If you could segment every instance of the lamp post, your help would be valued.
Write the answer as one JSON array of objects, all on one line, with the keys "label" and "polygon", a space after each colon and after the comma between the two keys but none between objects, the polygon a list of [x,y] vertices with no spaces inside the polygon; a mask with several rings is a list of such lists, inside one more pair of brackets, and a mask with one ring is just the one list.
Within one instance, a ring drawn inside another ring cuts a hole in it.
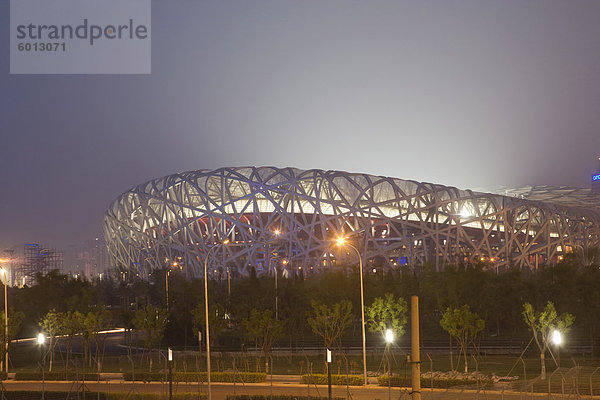
[{"label": "lamp post", "polygon": [[229,243],[228,239],[221,243],[217,244],[210,248],[205,259],[204,264],[204,284],[205,306],[205,315],[206,337],[206,344],[207,366],[207,374],[208,400],[212,400],[211,393],[211,377],[210,372],[211,368],[210,363],[210,346],[209,333],[208,294],[207,282],[208,280],[207,268],[208,266],[208,260],[212,251],[217,248],[221,245],[225,245]]},{"label": "lamp post", "polygon": [[177,267],[182,268],[178,262],[173,260],[172,264],[168,262],[170,260],[166,259],[167,263],[167,269],[165,275],[165,279],[166,299],[166,304],[167,314],[169,310],[169,277],[171,270],[171,266],[173,267]]},{"label": "lamp post", "polygon": [[[275,319],[278,320],[278,271],[276,265],[274,268],[275,298]],[[286,265],[287,261],[281,256],[277,256],[269,250],[270,254],[275,256],[269,257],[268,266],[268,271],[271,272],[271,261],[278,259],[282,259],[282,264]],[[270,243],[278,239],[282,233],[280,229],[276,229],[272,232],[276,239],[269,240],[265,245],[270,245]]]},{"label": "lamp post", "polygon": [[7,272],[5,268],[0,268],[0,272],[4,277],[4,298],[5,320],[5,371],[8,377],[8,365],[9,361],[8,346],[8,340],[9,342],[8,333],[8,319],[7,296]]},{"label": "lamp post", "polygon": [[44,334],[40,332],[37,337],[37,342],[39,346],[40,352],[40,366],[42,373],[42,400],[46,397],[44,395],[45,391],[45,384],[44,373],[45,367],[43,361],[44,360],[43,353],[43,347],[46,339]]},{"label": "lamp post", "polygon": [[172,370],[173,358],[172,349],[168,347],[168,366],[169,386],[169,400],[173,400],[173,385]]},{"label": "lamp post", "polygon": [[359,251],[356,247],[349,243],[343,238],[339,238],[337,241],[337,246],[342,246],[346,245],[354,250],[358,256],[359,260],[360,291],[361,311],[361,319],[362,341],[363,367],[364,385],[367,386],[366,360],[366,340],[365,329],[364,306],[364,296],[363,273],[363,266],[362,257]]},{"label": "lamp post", "polygon": [[392,330],[390,329],[386,329],[385,334],[386,348],[387,352],[388,370],[388,399],[391,400],[391,350],[390,345],[393,343],[394,339],[394,334]]},{"label": "lamp post", "polygon": [[168,278],[170,273],[170,269],[167,269],[166,273],[165,274],[165,280],[166,298],[166,306],[167,314],[169,311],[169,289]]},{"label": "lamp post", "polygon": [[562,340],[562,335],[560,331],[555,329],[552,333],[551,339],[556,348],[557,354],[557,365],[560,369],[560,352],[559,354],[560,348],[558,347],[562,344],[563,338]]},{"label": "lamp post", "polygon": [[[278,320],[278,271],[276,265],[274,268],[274,273],[275,295],[275,319]],[[271,263],[272,261],[277,259],[281,259],[282,264],[285,265],[287,264],[287,260],[281,256],[275,256],[269,258],[268,269],[270,272],[271,268]]]},{"label": "lamp post", "polygon": [[332,355],[331,351],[328,347],[326,350],[326,362],[327,366],[328,384],[328,400],[332,400],[332,384],[331,369]]}]

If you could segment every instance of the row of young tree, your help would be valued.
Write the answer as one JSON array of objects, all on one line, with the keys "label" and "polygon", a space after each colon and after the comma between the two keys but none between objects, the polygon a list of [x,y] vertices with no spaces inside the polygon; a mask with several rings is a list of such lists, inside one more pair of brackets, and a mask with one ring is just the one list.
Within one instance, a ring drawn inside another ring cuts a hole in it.
[{"label": "row of young tree", "polygon": [[[537,271],[510,270],[497,274],[481,265],[448,266],[442,271],[436,271],[430,266],[416,269],[402,268],[389,273],[366,274],[364,281],[365,303],[370,308],[393,298],[397,308],[403,308],[401,302],[415,294],[420,296],[422,338],[443,340],[450,328],[445,322],[440,325],[448,311],[457,312],[468,306],[468,311],[476,315],[476,335],[468,336],[504,338],[519,337],[528,340],[528,326],[523,319],[523,304],[530,303],[533,310],[543,310],[550,300],[559,312],[569,312],[578,321],[573,327],[572,336],[596,346],[600,316],[600,271],[597,266],[584,267],[577,259],[570,258],[554,266],[544,267]],[[101,323],[104,327],[121,326],[136,332],[144,346],[151,348],[162,345],[197,346],[198,331],[204,330],[204,311],[203,280],[186,278],[175,269],[169,273],[169,304],[166,308],[165,275],[167,270],[154,270],[148,280],[132,279],[122,280],[123,274],[116,273],[101,280],[89,281],[71,278],[54,271],[44,276],[38,276],[36,286],[21,288],[9,288],[9,336],[33,337],[53,312],[67,321],[67,316],[77,319],[78,333],[86,340],[86,362],[91,363],[90,349],[102,353],[103,343],[84,322],[90,313],[102,313]],[[209,281],[211,340],[212,344],[242,349],[252,344],[266,351],[276,342],[296,346],[321,338],[328,347],[342,343],[356,345],[360,340],[360,309],[358,272],[347,274],[347,267],[327,273],[281,279],[276,292],[273,276],[237,278],[231,281]],[[326,311],[337,310],[344,317],[344,328],[323,326],[317,329],[319,320]],[[342,333],[334,339],[322,337],[326,329],[336,329]],[[404,324],[401,317],[396,322],[397,335],[401,334]],[[380,325],[370,334],[377,338],[375,331],[383,329]],[[62,334],[68,337],[67,328],[62,326]],[[467,353],[458,340],[462,354]],[[15,327],[19,315],[22,323]]]}]

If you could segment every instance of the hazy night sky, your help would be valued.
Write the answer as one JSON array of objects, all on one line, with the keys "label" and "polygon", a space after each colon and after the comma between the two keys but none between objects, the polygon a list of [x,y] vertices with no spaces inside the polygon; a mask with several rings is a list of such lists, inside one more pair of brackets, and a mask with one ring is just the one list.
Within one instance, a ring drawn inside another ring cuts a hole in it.
[{"label": "hazy night sky", "polygon": [[0,128],[0,250],[31,240],[58,246],[81,242],[101,234],[102,215],[110,203],[125,190],[144,181],[176,172],[225,166],[265,165],[346,170],[472,188],[542,184],[588,187],[600,149],[600,0],[386,1],[273,0],[213,1],[155,0],[152,5],[152,75],[9,75],[9,1],[0,1]]}]

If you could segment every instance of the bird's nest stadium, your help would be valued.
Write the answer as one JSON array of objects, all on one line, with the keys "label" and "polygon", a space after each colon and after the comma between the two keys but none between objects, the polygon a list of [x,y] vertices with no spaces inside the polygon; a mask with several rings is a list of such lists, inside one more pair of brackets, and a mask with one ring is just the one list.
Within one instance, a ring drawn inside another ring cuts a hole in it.
[{"label": "bird's nest stadium", "polygon": [[[349,172],[266,167],[241,167],[180,173],[149,181],[127,191],[112,203],[104,218],[104,231],[108,249],[115,266],[132,269],[144,277],[155,268],[177,265],[189,276],[203,276],[207,254],[210,274],[248,275],[253,267],[258,275],[268,273],[275,267],[284,274],[313,273],[343,265],[356,265],[359,251],[369,271],[387,271],[429,264],[438,269],[450,264],[479,263],[500,270],[510,266],[533,269],[556,262],[569,253],[584,254],[589,249],[598,246],[600,234],[600,197],[588,189],[534,187],[504,191],[500,194],[482,193],[434,184]],[[358,251],[336,246],[334,241],[341,236],[346,237]]]}]

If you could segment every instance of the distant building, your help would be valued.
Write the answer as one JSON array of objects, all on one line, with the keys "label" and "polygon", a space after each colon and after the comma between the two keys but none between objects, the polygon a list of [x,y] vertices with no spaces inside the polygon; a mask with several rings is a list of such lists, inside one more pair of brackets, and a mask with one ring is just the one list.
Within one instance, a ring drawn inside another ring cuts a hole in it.
[{"label": "distant building", "polygon": [[71,275],[88,279],[93,279],[97,277],[102,273],[109,269],[108,254],[106,249],[106,245],[103,239],[98,237],[80,244],[68,246],[65,257],[65,267],[63,272]]},{"label": "distant building", "polygon": [[23,253],[15,256],[14,260],[11,264],[10,278],[11,286],[16,286],[21,287],[26,285],[29,286],[36,284],[36,274],[46,275],[49,271],[56,269],[61,270],[63,266],[63,252],[47,246],[36,243],[29,243],[24,245],[23,249]]},{"label": "distant building", "polygon": [[[253,267],[259,275],[270,273],[269,269],[275,265],[286,274],[315,272],[342,264],[356,263],[356,257],[350,250],[337,248],[333,243],[338,236],[348,237],[361,252],[364,260],[377,269],[390,270],[429,263],[439,270],[448,264],[480,262],[497,269],[512,266],[535,269],[541,264],[555,263],[569,252],[579,252],[600,243],[600,197],[589,189],[544,186],[508,190],[500,194],[476,192],[435,184],[348,172],[265,167],[245,167],[186,172],[152,180],[128,190],[112,203],[104,218],[105,239],[113,264],[146,276],[151,269],[175,264],[191,276],[203,276],[205,256],[214,245],[225,240],[232,242],[211,252],[208,271],[217,278],[225,273],[247,275]],[[285,265],[280,261],[284,258],[290,261]]]},{"label": "distant building", "polygon": [[598,159],[599,163],[598,167],[596,171],[592,176],[592,192],[596,195],[600,195],[600,158]]}]

